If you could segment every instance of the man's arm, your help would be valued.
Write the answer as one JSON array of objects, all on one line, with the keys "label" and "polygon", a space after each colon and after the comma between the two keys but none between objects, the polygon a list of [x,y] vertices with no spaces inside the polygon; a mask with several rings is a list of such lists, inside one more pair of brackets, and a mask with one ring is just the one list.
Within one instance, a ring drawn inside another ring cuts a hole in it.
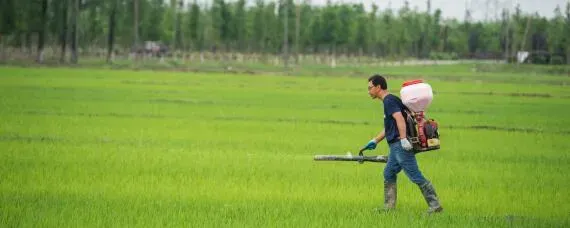
[{"label": "man's arm", "polygon": [[384,139],[385,137],[385,130],[383,130],[375,137],[374,136],[374,140],[377,142],[375,143],[378,143]]},{"label": "man's arm", "polygon": [[396,112],[392,114],[392,115],[396,122],[400,138],[400,139],[404,139],[407,138],[406,131],[406,123],[403,116],[401,112]]}]

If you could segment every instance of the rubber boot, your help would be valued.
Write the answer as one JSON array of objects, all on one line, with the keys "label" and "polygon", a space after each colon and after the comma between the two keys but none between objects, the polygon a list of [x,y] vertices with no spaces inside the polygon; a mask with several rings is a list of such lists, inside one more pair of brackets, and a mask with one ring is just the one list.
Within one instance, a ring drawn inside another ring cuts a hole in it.
[{"label": "rubber boot", "polygon": [[440,204],[435,190],[431,182],[427,181],[419,186],[422,193],[427,203],[429,208],[427,212],[429,214],[441,212],[443,208]]},{"label": "rubber boot", "polygon": [[397,185],[395,182],[391,183],[387,182],[384,182],[384,210],[387,211],[394,209],[395,209],[397,196]]}]

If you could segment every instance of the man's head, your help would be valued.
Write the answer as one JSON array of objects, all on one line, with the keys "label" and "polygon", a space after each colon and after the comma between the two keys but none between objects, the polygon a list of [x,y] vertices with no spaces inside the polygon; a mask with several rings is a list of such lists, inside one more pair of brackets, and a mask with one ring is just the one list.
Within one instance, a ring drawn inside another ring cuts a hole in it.
[{"label": "man's head", "polygon": [[383,99],[384,95],[388,92],[387,89],[388,88],[386,80],[383,76],[376,74],[375,74],[368,79],[368,92],[370,96],[374,99],[378,98]]}]

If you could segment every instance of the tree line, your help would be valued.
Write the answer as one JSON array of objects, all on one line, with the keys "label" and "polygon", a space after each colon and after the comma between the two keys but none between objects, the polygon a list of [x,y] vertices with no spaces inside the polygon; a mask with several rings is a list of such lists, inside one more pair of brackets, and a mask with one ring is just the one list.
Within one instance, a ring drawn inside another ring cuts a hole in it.
[{"label": "tree line", "polygon": [[79,50],[90,48],[106,48],[110,54],[115,50],[134,50],[141,47],[144,41],[159,41],[168,46],[170,50],[191,51],[226,51],[248,53],[282,54],[286,57],[300,53],[320,53],[383,57],[398,56],[422,58],[453,56],[489,56],[495,58],[504,58],[515,55],[516,51],[543,51],[555,54],[559,61],[570,61],[570,3],[555,7],[553,17],[547,18],[534,13],[525,13],[517,6],[512,12],[503,8],[500,18],[486,21],[474,21],[467,10],[464,19],[443,19],[441,9],[432,9],[430,0],[426,1],[427,11],[413,10],[407,2],[399,9],[380,9],[374,4],[368,12],[363,4],[334,4],[330,2],[323,6],[312,5],[307,1],[280,0],[276,1],[256,0],[252,6],[246,6],[245,0],[230,1],[224,0],[214,0],[206,5],[194,1],[186,4],[179,0],[3,0],[0,4],[0,38],[3,46],[20,47],[37,51],[38,61],[42,61],[42,51],[46,46],[59,47],[61,51],[61,61],[67,61],[66,50],[70,50],[69,62],[77,62]]}]

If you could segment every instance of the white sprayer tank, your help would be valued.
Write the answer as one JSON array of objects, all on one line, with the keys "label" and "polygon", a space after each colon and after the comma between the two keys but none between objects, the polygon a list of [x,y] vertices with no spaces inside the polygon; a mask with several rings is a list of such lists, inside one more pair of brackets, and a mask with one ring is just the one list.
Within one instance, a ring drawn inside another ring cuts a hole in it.
[{"label": "white sprayer tank", "polygon": [[420,112],[424,111],[428,108],[431,103],[433,99],[433,94],[431,86],[421,80],[413,80],[404,82],[400,91],[400,96],[403,103],[405,105],[413,112]]}]

